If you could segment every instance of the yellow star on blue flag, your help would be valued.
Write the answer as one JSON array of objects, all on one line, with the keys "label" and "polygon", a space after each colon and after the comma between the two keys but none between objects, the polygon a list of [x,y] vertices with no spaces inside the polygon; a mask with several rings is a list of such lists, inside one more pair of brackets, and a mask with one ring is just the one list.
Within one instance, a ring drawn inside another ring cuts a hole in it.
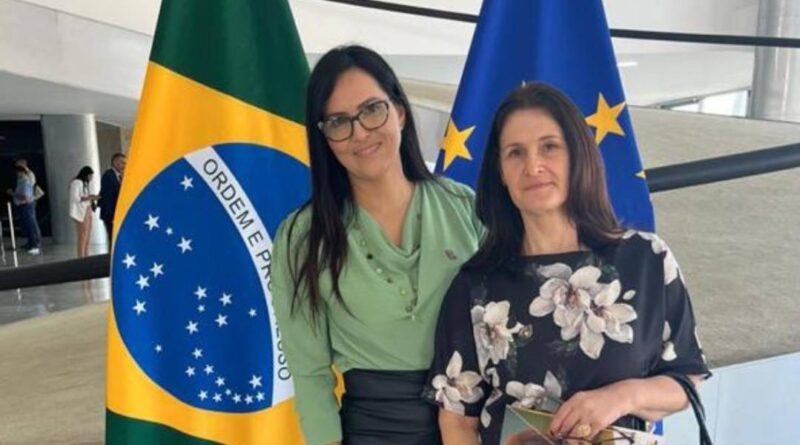
[{"label": "yellow star on blue flag", "polygon": [[592,115],[586,118],[587,124],[595,128],[595,142],[599,147],[607,134],[611,133],[622,136],[626,135],[618,121],[619,116],[625,106],[625,101],[621,102],[613,107],[609,107],[602,93],[599,93],[598,102],[596,112]]},{"label": "yellow star on blue flag", "polygon": [[456,158],[460,158],[471,161],[472,158],[466,144],[467,140],[476,127],[470,127],[463,130],[459,130],[451,118],[449,122],[445,137],[442,143],[442,148],[444,159],[443,169],[445,172]]}]

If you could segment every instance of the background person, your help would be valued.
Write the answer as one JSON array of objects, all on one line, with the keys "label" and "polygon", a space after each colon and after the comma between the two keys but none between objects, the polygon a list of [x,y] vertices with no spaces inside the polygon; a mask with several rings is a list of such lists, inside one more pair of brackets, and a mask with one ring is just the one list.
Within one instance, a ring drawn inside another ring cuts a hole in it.
[{"label": "background person", "polygon": [[88,256],[89,243],[91,238],[93,202],[99,199],[99,196],[91,194],[91,182],[93,178],[93,172],[92,168],[88,166],[84,166],[79,171],[75,178],[70,182],[69,199],[69,212],[70,218],[74,221],[77,235],[77,256],[80,258]]}]

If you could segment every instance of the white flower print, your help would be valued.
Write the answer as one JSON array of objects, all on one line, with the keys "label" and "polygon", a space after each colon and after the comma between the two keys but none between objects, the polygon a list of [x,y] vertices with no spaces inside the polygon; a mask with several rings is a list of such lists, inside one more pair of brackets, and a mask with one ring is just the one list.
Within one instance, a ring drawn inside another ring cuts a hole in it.
[{"label": "white flower print", "polygon": [[510,302],[503,301],[501,302],[490,302],[485,306],[475,305],[471,311],[472,323],[480,369],[484,370],[490,360],[494,365],[507,358],[513,340],[513,335],[518,333],[523,327],[519,322],[509,329],[507,325],[509,320]]},{"label": "white flower print", "polygon": [[499,388],[501,383],[500,378],[496,367],[488,367],[484,373],[484,380],[492,385],[493,389],[491,394],[485,403],[480,416],[481,424],[486,428],[488,428],[491,422],[492,418],[487,409],[497,400],[502,397],[503,393]]},{"label": "white flower print", "polygon": [[562,263],[557,263],[553,265],[539,268],[539,274],[547,279],[540,289],[540,293],[531,303],[529,307],[530,314],[536,317],[542,317],[553,313],[554,322],[562,329],[561,333],[562,339],[566,341],[570,340],[579,334],[585,311],[590,307],[592,294],[598,290],[598,280],[601,275],[600,269],[590,266],[580,268],[573,274],[570,267]]},{"label": "white flower print", "polygon": [[512,407],[525,408],[530,408],[537,407],[545,401],[546,397],[545,387],[532,383],[524,384],[517,381],[510,381],[506,387],[506,393],[518,400],[512,403]]},{"label": "white flower print", "polygon": [[705,356],[702,352],[702,346],[698,333],[698,332],[696,325],[694,329],[694,334],[698,349],[701,351],[701,358],[703,362],[703,363],[707,363],[706,357]]},{"label": "white flower print", "polygon": [[[546,316],[552,312],[554,323],[561,328],[561,339],[568,342],[580,334],[580,347],[586,355],[594,359],[599,357],[605,342],[604,335],[615,341],[622,343],[633,343],[633,330],[628,323],[636,319],[638,315],[630,304],[616,303],[620,296],[621,284],[617,279],[608,284],[597,282],[602,274],[600,269],[594,266],[585,266],[572,273],[568,265],[558,264],[557,267],[540,268],[538,272],[548,280],[540,287],[540,294],[531,303],[529,309],[530,314],[536,317]],[[630,291],[625,294],[629,299],[633,297]]]},{"label": "white flower print", "polygon": [[559,406],[562,391],[560,383],[550,371],[547,371],[544,382],[544,386],[533,383],[524,384],[517,381],[510,381],[506,386],[506,393],[516,399],[511,406],[522,408],[529,408],[542,409],[552,411]]},{"label": "white flower print", "polygon": [[553,264],[541,266],[537,268],[537,272],[541,275],[548,278],[560,278],[564,280],[569,280],[573,272],[570,266],[563,263],[555,263]]},{"label": "white flower print", "polygon": [[629,301],[634,298],[636,294],[636,290],[630,290],[626,292],[625,293],[622,298],[623,298],[624,301]]},{"label": "white flower print", "polygon": [[500,384],[500,377],[497,371],[497,367],[490,367],[485,370],[484,375],[484,381],[490,384],[495,388],[499,388]]},{"label": "white flower print", "polygon": [[623,303],[616,303],[620,296],[621,285],[618,279],[604,286],[602,290],[592,297],[591,308],[586,311],[586,318],[581,327],[580,348],[590,357],[595,359],[599,357],[605,342],[603,334],[612,340],[621,343],[632,343],[634,335],[633,329],[628,323],[636,319],[637,314],[631,305]]},{"label": "white flower print", "polygon": [[469,403],[473,403],[479,400],[483,395],[483,391],[478,385],[482,379],[479,374],[473,371],[466,371],[462,372],[463,361],[459,352],[455,350],[447,366],[445,375],[440,374],[434,377],[432,381],[432,385],[436,391],[435,397],[436,401],[442,403],[445,409],[464,416],[464,406],[462,402]]},{"label": "white flower print", "polygon": [[659,237],[653,233],[629,230],[622,237],[626,239],[638,234],[642,238],[651,242],[651,248],[656,255],[666,252],[664,259],[664,271],[665,285],[668,285],[678,278],[680,278],[683,283],[683,277],[677,262],[673,254],[665,242]]},{"label": "white flower print", "polygon": [[698,333],[697,327],[695,325],[694,332],[695,340],[697,344],[697,347],[702,350],[702,346]]},{"label": "white flower print", "polygon": [[661,359],[668,362],[675,360],[677,357],[675,350],[674,343],[670,341],[671,335],[671,329],[669,323],[665,321],[662,335],[663,345]]},{"label": "white flower print", "polygon": [[484,428],[488,428],[491,424],[492,418],[488,411],[489,407],[503,396],[503,392],[496,388],[494,388],[490,396],[486,401],[480,415],[480,422]]},{"label": "white flower print", "polygon": [[547,370],[543,384],[548,398],[543,404],[537,408],[549,412],[554,412],[561,406],[562,389],[561,385],[557,378],[549,371]]}]

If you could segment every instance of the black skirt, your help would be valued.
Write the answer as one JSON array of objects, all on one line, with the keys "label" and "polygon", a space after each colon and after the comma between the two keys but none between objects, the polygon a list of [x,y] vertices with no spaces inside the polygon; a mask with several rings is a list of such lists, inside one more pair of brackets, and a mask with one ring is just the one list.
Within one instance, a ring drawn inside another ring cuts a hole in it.
[{"label": "black skirt", "polygon": [[438,407],[422,399],[421,395],[428,375],[428,371],[393,371],[351,370],[344,373],[345,391],[340,412],[343,434],[343,445],[438,445],[442,443],[438,425]]}]

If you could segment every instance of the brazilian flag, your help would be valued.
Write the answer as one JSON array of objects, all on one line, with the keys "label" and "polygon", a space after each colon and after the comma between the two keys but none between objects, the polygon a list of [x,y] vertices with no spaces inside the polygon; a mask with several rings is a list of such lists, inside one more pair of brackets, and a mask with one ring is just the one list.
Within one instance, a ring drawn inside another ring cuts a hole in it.
[{"label": "brazilian flag", "polygon": [[281,220],[308,197],[307,153],[303,119],[303,99],[308,67],[287,0],[163,0],[116,214],[112,268],[112,300],[108,330],[106,443],[111,444],[301,444],[302,440],[293,409],[293,388],[271,304],[270,281],[272,239]]}]

